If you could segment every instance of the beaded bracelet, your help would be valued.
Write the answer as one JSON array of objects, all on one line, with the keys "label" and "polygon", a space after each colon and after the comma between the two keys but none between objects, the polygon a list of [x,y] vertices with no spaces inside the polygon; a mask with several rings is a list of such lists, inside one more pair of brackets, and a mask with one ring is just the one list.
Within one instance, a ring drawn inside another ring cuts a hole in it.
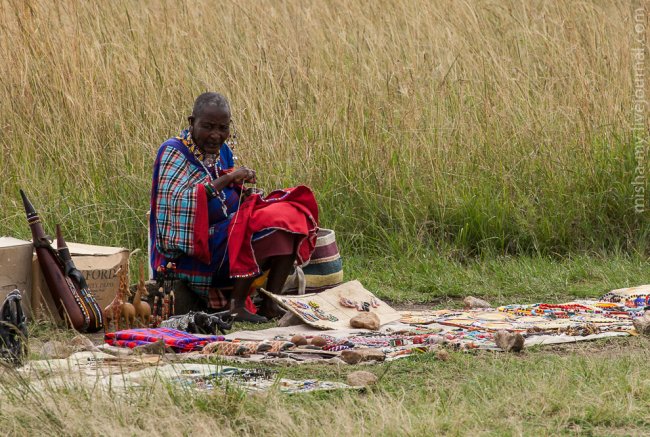
[{"label": "beaded bracelet", "polygon": [[203,186],[205,186],[206,193],[209,201],[217,197],[218,196],[216,191],[212,185],[211,183],[207,183]]}]

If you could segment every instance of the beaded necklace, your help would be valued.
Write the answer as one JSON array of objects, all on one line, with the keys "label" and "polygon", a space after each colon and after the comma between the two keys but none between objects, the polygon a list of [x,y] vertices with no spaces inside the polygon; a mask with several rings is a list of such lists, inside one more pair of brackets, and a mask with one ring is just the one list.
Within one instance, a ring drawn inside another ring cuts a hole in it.
[{"label": "beaded necklace", "polygon": [[[218,178],[222,171],[219,154],[205,154],[200,149],[193,141],[190,133],[188,129],[184,129],[177,138],[181,141],[196,158],[210,179],[210,182]],[[226,198],[223,190],[219,191],[215,190],[211,183],[205,184],[205,186],[209,194],[220,199],[222,211],[226,218],[228,215],[226,203]]]},{"label": "beaded necklace", "polygon": [[189,129],[186,129],[181,132],[177,138],[185,145],[192,154],[196,157],[199,162],[206,163],[207,166],[212,168],[216,165],[219,171],[221,168],[219,158],[219,154],[206,154],[194,143]]}]

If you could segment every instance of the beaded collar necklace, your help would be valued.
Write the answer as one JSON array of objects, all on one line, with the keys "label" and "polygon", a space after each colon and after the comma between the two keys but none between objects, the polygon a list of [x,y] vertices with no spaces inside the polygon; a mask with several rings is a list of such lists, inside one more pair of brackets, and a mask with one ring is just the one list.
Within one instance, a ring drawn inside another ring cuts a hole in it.
[{"label": "beaded collar necklace", "polygon": [[191,135],[188,129],[184,129],[177,138],[181,141],[196,158],[209,176],[213,179],[217,177],[222,170],[220,162],[220,154],[207,154],[201,151],[199,147],[193,142]]}]

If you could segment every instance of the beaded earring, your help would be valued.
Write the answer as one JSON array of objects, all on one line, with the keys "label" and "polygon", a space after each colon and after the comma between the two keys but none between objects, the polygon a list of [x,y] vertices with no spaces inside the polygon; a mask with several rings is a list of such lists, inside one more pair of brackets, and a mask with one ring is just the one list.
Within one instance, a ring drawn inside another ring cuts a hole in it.
[{"label": "beaded earring", "polygon": [[238,137],[235,123],[231,119],[231,127],[230,125],[231,134],[229,138],[226,142],[233,152],[238,143]]},{"label": "beaded earring", "polygon": [[239,159],[239,158],[236,153],[236,149],[238,142],[238,136],[237,132],[236,125],[232,119],[231,120],[230,128],[231,132],[230,136],[226,142],[226,143],[233,153],[233,160],[236,164]]}]

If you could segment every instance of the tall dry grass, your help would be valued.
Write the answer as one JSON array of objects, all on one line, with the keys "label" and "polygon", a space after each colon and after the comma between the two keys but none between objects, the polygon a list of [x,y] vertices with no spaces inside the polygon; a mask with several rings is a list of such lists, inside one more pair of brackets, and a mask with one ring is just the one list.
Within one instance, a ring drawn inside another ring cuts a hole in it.
[{"label": "tall dry grass", "polygon": [[18,187],[26,187],[49,224],[62,221],[74,240],[142,248],[146,237],[144,215],[148,207],[151,167],[157,145],[183,128],[194,97],[205,90],[218,90],[230,97],[240,141],[237,153],[243,163],[257,169],[266,188],[305,183],[315,188],[322,210],[322,224],[337,229],[346,250],[368,253],[402,253],[424,247],[452,248],[463,253],[565,253],[578,250],[648,250],[649,213],[635,214],[631,181],[637,164],[631,134],[632,98],[632,6],[629,2],[543,1],[344,1],[310,2],[296,1],[182,2],[160,1],[64,2],[0,0],[0,116],[1,136],[0,234],[28,235],[18,198]]}]

